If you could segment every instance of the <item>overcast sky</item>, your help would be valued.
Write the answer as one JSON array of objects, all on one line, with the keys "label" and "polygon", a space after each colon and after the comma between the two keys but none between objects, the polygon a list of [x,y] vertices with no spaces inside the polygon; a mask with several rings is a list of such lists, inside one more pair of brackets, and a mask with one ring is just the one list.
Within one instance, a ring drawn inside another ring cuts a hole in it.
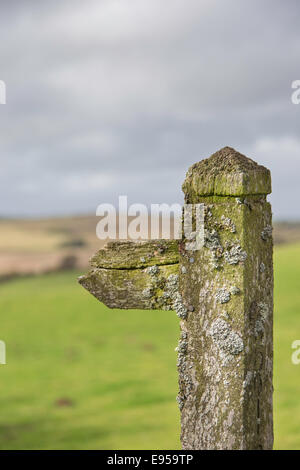
[{"label": "overcast sky", "polygon": [[300,78],[300,30],[299,26],[300,4],[299,0],[84,0],[50,0],[36,1],[2,0],[0,8],[0,77],[7,85],[7,105],[0,105],[0,215],[14,216],[94,213],[98,204],[117,201],[118,195],[128,195],[129,203],[183,202],[181,187],[187,168],[227,144],[271,169],[273,178],[273,212],[277,219],[300,218],[300,107],[291,103],[292,82]]}]

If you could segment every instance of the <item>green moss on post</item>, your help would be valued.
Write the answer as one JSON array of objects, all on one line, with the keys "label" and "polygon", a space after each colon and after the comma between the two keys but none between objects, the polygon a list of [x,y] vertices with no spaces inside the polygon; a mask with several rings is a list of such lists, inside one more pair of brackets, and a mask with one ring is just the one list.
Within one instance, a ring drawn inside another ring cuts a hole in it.
[{"label": "green moss on post", "polygon": [[178,401],[181,411],[181,440],[184,449],[271,449],[273,444],[272,386],[273,348],[272,341],[273,285],[271,209],[265,195],[271,191],[270,172],[234,150],[227,147],[208,158],[192,166],[188,172],[183,187],[186,203],[205,203],[205,245],[201,250],[193,252],[184,250],[184,242],[180,251],[180,292],[185,304],[191,306],[187,318],[181,321],[181,336],[180,343],[185,345],[179,356],[178,366],[179,374],[179,390]]},{"label": "green moss on post", "polygon": [[118,241],[110,242],[102,249],[97,252],[91,259],[91,265],[97,268],[120,269],[134,269],[143,268],[156,265],[175,264],[179,262],[178,247],[178,242],[175,240],[153,240],[149,241],[139,241],[135,242],[129,241]]},{"label": "green moss on post", "polygon": [[183,190],[189,203],[197,203],[199,196],[233,196],[237,197],[249,195],[266,194],[271,193],[271,180],[270,171],[264,167],[259,165],[252,160],[237,152],[233,149],[229,147],[225,147],[214,154],[209,158],[196,163],[189,169],[183,186]]}]

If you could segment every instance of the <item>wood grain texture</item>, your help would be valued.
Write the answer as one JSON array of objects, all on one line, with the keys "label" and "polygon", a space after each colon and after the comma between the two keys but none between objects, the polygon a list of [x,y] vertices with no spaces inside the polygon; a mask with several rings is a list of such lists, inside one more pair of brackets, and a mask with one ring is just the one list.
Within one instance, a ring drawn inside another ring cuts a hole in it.
[{"label": "wood grain texture", "polygon": [[92,269],[88,274],[80,277],[78,282],[98,299],[110,308],[139,309],[164,309],[169,310],[173,307],[174,297],[174,292],[170,293],[170,284],[174,278],[178,281],[178,245],[176,241],[155,240],[144,242],[112,242],[93,256],[91,261]]}]

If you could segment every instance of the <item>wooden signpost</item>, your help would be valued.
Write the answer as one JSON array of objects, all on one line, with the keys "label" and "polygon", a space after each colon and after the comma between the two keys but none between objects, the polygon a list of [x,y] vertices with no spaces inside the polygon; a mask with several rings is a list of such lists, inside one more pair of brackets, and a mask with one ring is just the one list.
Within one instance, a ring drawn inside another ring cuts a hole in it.
[{"label": "wooden signpost", "polygon": [[204,246],[193,251],[186,249],[188,241],[183,236],[182,240],[154,240],[142,242],[111,242],[102,250],[95,254],[91,261],[91,271],[86,275],[80,277],[79,282],[98,299],[110,308],[175,310],[180,320],[181,334],[178,347],[179,392],[177,398],[181,414],[181,440],[183,449],[271,449],[273,444],[272,378],[273,370],[273,310],[272,217],[270,204],[266,200],[266,195],[272,191],[270,171],[227,146],[208,158],[193,165],[188,171],[183,187],[186,204],[204,204]]}]

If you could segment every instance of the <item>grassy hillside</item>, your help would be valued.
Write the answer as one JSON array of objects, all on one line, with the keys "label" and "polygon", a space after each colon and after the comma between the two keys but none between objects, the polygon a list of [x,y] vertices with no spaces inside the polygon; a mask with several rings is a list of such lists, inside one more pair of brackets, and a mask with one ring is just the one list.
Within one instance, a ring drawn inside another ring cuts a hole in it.
[{"label": "grassy hillside", "polygon": [[[177,316],[171,312],[111,311],[99,303],[76,283],[76,271],[13,281],[0,285],[1,337],[7,343],[7,366],[0,366],[0,449],[90,449],[158,449],[179,448],[179,415],[175,400],[177,388],[176,357],[174,349],[177,344],[179,328]],[[300,448],[300,367],[291,364],[291,344],[294,339],[300,339],[300,245],[277,247],[275,255],[276,294],[275,301],[275,443],[277,448]]]}]

